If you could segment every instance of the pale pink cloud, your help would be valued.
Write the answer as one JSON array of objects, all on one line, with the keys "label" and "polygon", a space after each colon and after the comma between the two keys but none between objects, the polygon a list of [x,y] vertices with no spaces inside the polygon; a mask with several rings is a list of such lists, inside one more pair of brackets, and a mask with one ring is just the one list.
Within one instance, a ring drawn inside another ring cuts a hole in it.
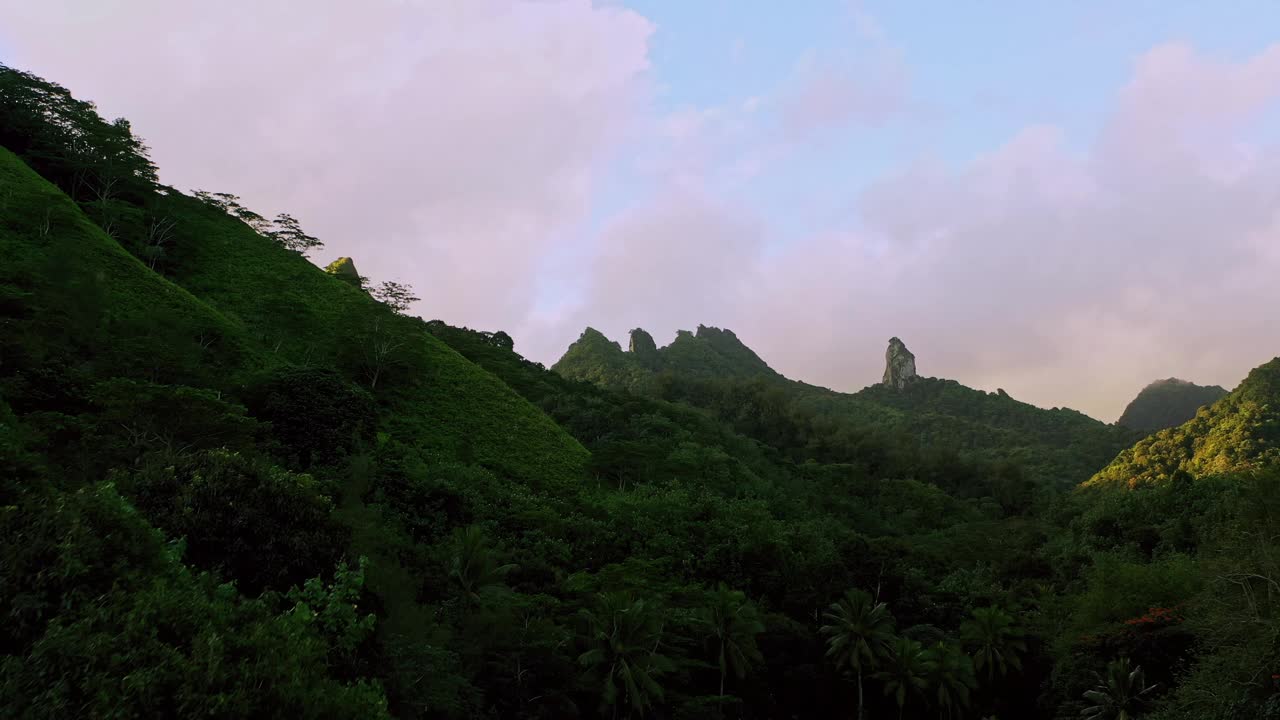
[{"label": "pale pink cloud", "polygon": [[[580,0],[377,0],[359,4],[273,0],[208,3],[0,0],[0,38],[9,62],[48,77],[130,119],[151,144],[167,183],[236,192],[262,213],[289,211],[329,243],[328,255],[352,254],[366,274],[414,283],[427,316],[514,333],[519,347],[548,363],[589,323],[616,336],[640,324],[662,341],[701,322],[731,327],[778,369],[797,378],[850,390],[877,381],[885,340],[897,334],[918,354],[920,370],[1049,406],[1070,405],[1110,420],[1146,381],[1172,375],[1231,386],[1251,367],[1280,353],[1274,310],[1280,302],[1280,149],[1259,140],[1258,126],[1280,102],[1280,44],[1241,60],[1217,58],[1185,45],[1160,46],[1139,58],[1095,138],[1070,138],[1051,123],[1025,128],[970,163],[954,167],[931,156],[925,135],[913,160],[848,200],[853,220],[786,244],[739,191],[803,145],[881,122],[910,122],[917,104],[906,65],[875,21],[852,4],[858,48],[803,57],[783,87],[758,89],[720,105],[660,113],[648,60],[652,23],[623,7]],[[598,234],[584,239],[581,230],[599,214],[602,177],[622,172],[636,184]]]},{"label": "pale pink cloud", "polygon": [[881,125],[891,120],[901,118],[910,109],[909,84],[905,67],[894,56],[881,53],[869,58],[859,54],[812,52],[801,58],[777,100],[777,110],[783,134],[792,141],[807,141],[828,132],[854,126]]},{"label": "pale pink cloud", "polygon": [[583,0],[373,0],[356,4],[327,0],[308,3],[304,13],[292,0],[243,0],[220,3],[60,0],[33,3],[4,0],[0,2],[0,38],[11,51],[7,61],[49,77],[102,104],[106,113],[128,116],[151,145],[165,181],[180,187],[231,191],[265,214],[288,210],[328,244],[325,255],[352,254],[364,274],[413,282],[422,298],[420,311],[461,323],[518,330],[537,290],[536,263],[589,215],[600,170],[625,142],[650,90],[648,43],[654,27],[633,11]]},{"label": "pale pink cloud", "polygon": [[[892,334],[904,338],[916,353],[921,370],[1046,406],[1073,406],[1110,421],[1147,381],[1172,375],[1231,387],[1252,367],[1280,353],[1274,309],[1280,306],[1280,244],[1276,208],[1280,206],[1280,148],[1253,140],[1254,123],[1280,101],[1280,49],[1274,46],[1240,62],[1225,62],[1180,46],[1164,46],[1142,56],[1093,143],[1074,145],[1053,125],[1031,126],[962,168],[923,160],[873,185],[856,199],[858,222],[780,248],[758,241],[735,245],[728,239],[751,234],[748,208],[717,205],[719,233],[669,214],[659,230],[632,219],[652,245],[637,239],[619,247],[595,291],[585,302],[588,318],[628,318],[614,326],[645,325],[660,339],[676,327],[718,323],[732,327],[777,369],[792,377],[853,391],[879,378],[883,345]],[[709,258],[733,258],[714,272],[663,274],[662,258],[677,258],[690,245]],[[646,269],[628,278],[625,268]]]}]

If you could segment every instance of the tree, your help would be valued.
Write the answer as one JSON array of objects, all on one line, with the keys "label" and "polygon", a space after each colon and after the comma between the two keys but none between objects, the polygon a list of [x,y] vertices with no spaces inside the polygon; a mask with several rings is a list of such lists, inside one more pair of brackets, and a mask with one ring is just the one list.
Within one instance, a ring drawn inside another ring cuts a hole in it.
[{"label": "tree", "polygon": [[149,268],[155,270],[158,262],[165,254],[168,248],[173,242],[173,233],[175,226],[175,221],[169,217],[152,216],[148,221],[146,227],[145,244],[143,252]]},{"label": "tree", "polygon": [[323,244],[319,239],[306,233],[301,229],[298,221],[290,215],[282,213],[276,216],[272,225],[265,234],[285,248],[305,256],[311,251],[322,248]]},{"label": "tree", "polygon": [[928,683],[939,711],[939,717],[951,718],[955,708],[965,708],[969,706],[971,692],[976,686],[972,660],[960,648],[940,642],[928,650],[930,665]]},{"label": "tree", "polygon": [[711,603],[700,611],[698,620],[710,634],[708,638],[715,647],[720,675],[719,695],[724,696],[725,677],[731,670],[739,680],[743,679],[753,663],[761,662],[763,658],[756,645],[756,636],[765,629],[754,606],[748,601],[742,592],[733,590],[721,582],[711,597]]},{"label": "tree", "polygon": [[892,637],[893,619],[884,603],[876,603],[870,595],[860,590],[848,590],[841,600],[829,606],[823,617],[825,623],[819,631],[827,637],[828,650],[827,657],[832,659],[838,669],[850,668],[856,676],[858,692],[858,719],[863,719],[864,699],[862,678],[864,670],[874,668],[888,653]]},{"label": "tree", "polygon": [[413,288],[409,285],[391,281],[385,281],[370,290],[370,294],[376,299],[389,307],[398,314],[403,315],[412,304],[421,299],[413,295]]},{"label": "tree", "polygon": [[363,354],[360,363],[370,383],[370,389],[375,390],[384,373],[394,365],[399,365],[399,352],[405,345],[404,340],[384,323],[385,316],[374,317],[371,330],[367,335],[359,340],[358,344],[362,349]]},{"label": "tree", "polygon": [[930,654],[919,642],[906,638],[898,638],[891,647],[884,669],[873,676],[882,683],[885,696],[892,695],[899,708],[899,718],[901,718],[907,699],[915,695],[923,696],[928,686],[929,678],[933,671],[933,660]]},{"label": "tree", "polygon": [[964,643],[971,649],[975,667],[981,673],[984,669],[989,683],[997,673],[1003,677],[1010,669],[1021,670],[1021,653],[1026,652],[1026,645],[1021,632],[1015,627],[1013,618],[998,608],[989,607],[974,610],[971,617],[961,626],[961,635]]},{"label": "tree", "polygon": [[465,602],[468,604],[481,602],[481,593],[487,589],[501,585],[506,575],[518,567],[514,564],[499,564],[494,553],[490,548],[482,527],[478,525],[472,525],[456,532],[454,537],[455,549],[449,576],[458,584]]},{"label": "tree", "polygon": [[1093,704],[1082,711],[1081,717],[1090,720],[1131,720],[1145,709],[1151,697],[1158,690],[1158,685],[1146,686],[1144,673],[1141,666],[1131,666],[1129,658],[1122,658],[1109,663],[1104,675],[1095,673],[1097,684],[1094,688],[1084,693],[1084,697]]},{"label": "tree", "polygon": [[269,422],[271,434],[282,444],[286,455],[292,463],[306,470],[316,464],[329,464],[351,451],[362,439],[370,436],[377,422],[375,403],[368,392],[349,383],[339,373],[327,368],[306,368],[285,367],[272,370],[251,387],[247,395],[248,404],[253,416]]},{"label": "tree", "polygon": [[243,206],[238,196],[228,193],[214,193],[202,190],[196,190],[193,194],[198,199],[210,206],[218,209],[240,220],[262,235],[268,235],[272,224],[259,214]]},{"label": "tree", "polygon": [[219,209],[247,224],[259,234],[271,239],[286,249],[306,256],[310,251],[322,248],[324,244],[319,239],[306,233],[301,229],[299,221],[287,213],[279,213],[273,221],[269,221],[261,215],[243,206],[238,196],[228,193],[214,193],[198,189],[193,195],[206,204]]},{"label": "tree", "polygon": [[63,87],[35,76],[0,64],[0,147],[7,148],[83,206],[122,200],[133,203],[152,191],[156,183],[156,166],[147,158],[147,146],[133,134],[129,122],[121,118],[109,123],[101,117],[92,103],[76,99]]},{"label": "tree", "polygon": [[174,538],[185,538],[185,561],[197,567],[218,572],[252,595],[269,588],[282,591],[328,571],[342,555],[349,540],[349,531],[332,516],[334,500],[313,477],[282,470],[261,460],[222,450],[215,450],[188,455],[156,457],[135,472],[116,478],[145,518]]},{"label": "tree", "polygon": [[665,695],[657,679],[674,669],[674,663],[659,652],[664,628],[658,617],[642,599],[634,599],[626,593],[605,593],[600,595],[597,611],[582,611],[588,626],[588,643],[592,646],[578,657],[579,665],[604,673],[602,707],[610,707],[616,720],[620,706],[625,706],[628,716],[641,716]]}]

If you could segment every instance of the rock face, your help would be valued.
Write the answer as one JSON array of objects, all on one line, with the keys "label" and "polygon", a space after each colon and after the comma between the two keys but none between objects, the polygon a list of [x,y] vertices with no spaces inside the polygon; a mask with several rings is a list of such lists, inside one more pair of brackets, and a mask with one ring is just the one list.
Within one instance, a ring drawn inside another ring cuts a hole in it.
[{"label": "rock face", "polygon": [[901,389],[905,387],[909,381],[917,376],[915,357],[898,337],[894,337],[889,340],[889,345],[886,351],[886,366],[882,382],[884,385]]},{"label": "rock face", "polygon": [[327,272],[357,287],[363,287],[363,279],[357,271],[353,261],[350,257],[340,257],[325,268]]},{"label": "rock face", "polygon": [[634,355],[636,359],[648,363],[657,358],[658,350],[655,341],[648,332],[639,328],[630,331],[630,337],[628,351]]}]

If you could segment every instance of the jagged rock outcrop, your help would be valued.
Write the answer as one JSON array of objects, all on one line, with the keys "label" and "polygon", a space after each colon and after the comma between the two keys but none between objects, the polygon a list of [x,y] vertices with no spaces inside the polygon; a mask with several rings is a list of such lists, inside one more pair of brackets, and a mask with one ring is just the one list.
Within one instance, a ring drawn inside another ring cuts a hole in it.
[{"label": "jagged rock outcrop", "polygon": [[908,382],[917,377],[915,357],[898,337],[892,337],[889,342],[885,357],[886,363],[882,384],[900,389],[905,387]]},{"label": "jagged rock outcrop", "polygon": [[652,336],[646,331],[640,328],[630,330],[630,337],[628,351],[639,361],[647,365],[653,363],[658,358],[658,349]]},{"label": "jagged rock outcrop", "polygon": [[326,266],[325,271],[335,276],[344,281],[357,287],[363,287],[363,279],[359,274],[353,262],[352,258],[343,256]]}]

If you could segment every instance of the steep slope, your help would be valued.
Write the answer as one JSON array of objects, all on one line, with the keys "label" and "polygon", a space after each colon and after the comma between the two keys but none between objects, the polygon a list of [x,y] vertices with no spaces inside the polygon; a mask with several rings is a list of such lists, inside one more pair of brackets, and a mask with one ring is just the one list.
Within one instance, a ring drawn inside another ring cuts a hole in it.
[{"label": "steep slope", "polygon": [[1192,419],[1200,408],[1211,404],[1227,394],[1227,390],[1219,386],[1202,386],[1176,378],[1154,381],[1145,387],[1128,405],[1119,419],[1117,424],[1139,431],[1150,433],[1180,425]]},{"label": "steep slope", "polygon": [[6,259],[0,267],[0,296],[3,300],[5,354],[11,367],[19,356],[25,366],[69,364],[92,376],[122,375],[163,383],[181,374],[187,381],[198,380],[212,387],[231,388],[251,372],[277,362],[245,339],[242,326],[180,287],[150,271],[86,217],[72,201],[7,150],[0,148],[0,251]]},{"label": "steep slope", "polygon": [[341,368],[352,380],[370,388],[383,406],[384,428],[398,439],[443,458],[466,456],[505,475],[532,481],[569,482],[580,476],[588,453],[553,422],[502,383],[431,336],[421,320],[396,315],[354,285],[324,271],[260,235],[240,221],[193,198],[173,193],[164,199],[163,210],[174,223],[175,243],[171,274],[176,282],[241,324],[247,333],[268,351],[292,363],[331,365]]},{"label": "steep slope", "polygon": [[1090,485],[1125,484],[1131,487],[1152,483],[1162,483],[1184,474],[1192,478],[1254,469],[1280,460],[1280,357],[1254,369],[1236,389],[1212,405],[1199,411],[1194,418],[1178,427],[1160,431],[1121,453],[1114,461],[1089,481]]},{"label": "steep slope", "polygon": [[323,362],[345,367],[355,381],[372,386],[383,406],[384,428],[398,439],[446,459],[466,454],[475,462],[526,481],[571,482],[581,475],[588,453],[553,422],[498,380],[432,337],[420,320],[397,316],[355,288],[253,232],[248,226],[198,201],[172,192],[162,199],[163,210],[174,223],[178,259],[169,281],[148,269],[82,214],[74,203],[9,152],[0,150],[0,202],[6,203],[2,248],[8,261],[0,271],[8,313],[27,317],[11,320],[10,337],[26,336],[14,345],[34,363],[60,361],[97,366],[92,375],[136,377],[156,383],[174,380],[237,392],[254,372],[274,366]]}]

